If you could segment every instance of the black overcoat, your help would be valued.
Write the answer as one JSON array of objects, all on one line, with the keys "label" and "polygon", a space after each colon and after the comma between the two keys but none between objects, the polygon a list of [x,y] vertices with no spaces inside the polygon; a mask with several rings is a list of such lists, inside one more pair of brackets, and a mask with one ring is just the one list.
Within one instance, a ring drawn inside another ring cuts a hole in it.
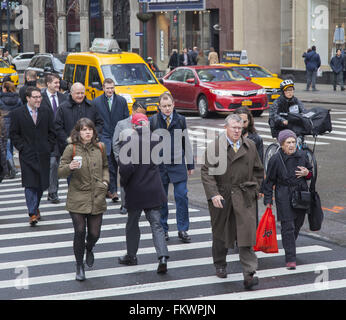
[{"label": "black overcoat", "polygon": [[[293,209],[290,203],[291,195],[293,190],[302,190],[307,191],[308,189],[306,178],[297,178],[295,172],[298,166],[306,167],[311,173],[312,167],[308,159],[306,152],[302,150],[298,150],[292,155],[286,155],[281,149],[271,157],[268,164],[267,175],[263,183],[264,203],[266,205],[272,203],[273,189],[275,185],[275,198],[277,214],[277,219],[280,221],[294,220],[298,214],[305,214],[306,210]],[[284,164],[288,170],[285,170]],[[280,154],[282,158],[281,161]]]},{"label": "black overcoat", "polygon": [[11,114],[10,138],[14,146],[19,152],[19,158],[21,169],[22,185],[23,187],[47,189],[49,185],[50,155],[53,150],[56,140],[52,115],[48,109],[43,106],[38,109],[37,121],[36,126],[28,110],[26,105],[15,110]]}]

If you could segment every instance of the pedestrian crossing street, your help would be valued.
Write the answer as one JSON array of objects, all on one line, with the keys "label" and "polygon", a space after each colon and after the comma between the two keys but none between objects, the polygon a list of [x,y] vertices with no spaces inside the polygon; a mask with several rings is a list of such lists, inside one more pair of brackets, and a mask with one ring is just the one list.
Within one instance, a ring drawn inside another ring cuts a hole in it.
[{"label": "pedestrian crossing street", "polygon": [[[190,138],[197,151],[196,152],[205,150],[208,143],[212,141],[213,134],[217,134],[224,131],[223,126],[223,122],[211,126],[195,125],[194,120],[202,119],[198,117],[189,117],[186,119],[190,120],[189,131]],[[318,136],[316,142],[316,146],[328,145],[337,141],[346,142],[346,112],[340,111],[331,111],[332,121],[332,125],[333,131],[325,135]],[[269,115],[267,112],[263,114],[261,118],[255,118],[255,126],[258,133],[262,138],[265,146],[269,145],[275,141],[272,137],[267,118]],[[315,142],[313,136],[307,136],[305,141],[308,145],[313,146]]]},{"label": "pedestrian crossing street", "polygon": [[[156,274],[157,260],[149,225],[142,214],[140,224],[142,233],[137,266],[125,266],[118,264],[117,258],[126,253],[125,234],[126,216],[119,214],[119,205],[109,202],[108,211],[104,216],[101,237],[95,248],[95,263],[93,268],[86,267],[86,282],[75,281],[75,262],[73,252],[73,228],[69,215],[64,209],[64,203],[52,205],[46,201],[47,193],[44,194],[40,208],[42,219],[35,228],[29,226],[23,191],[19,178],[12,180],[4,180],[0,187],[0,299],[57,300],[102,299],[151,300],[190,300],[257,299],[296,298],[295,294],[304,294],[336,289],[346,289],[346,279],[327,279],[322,283],[316,280],[323,270],[338,272],[346,267],[346,260],[342,260],[336,252],[332,261],[326,260],[326,256],[334,253],[332,246],[316,241],[312,243],[303,238],[299,240],[297,249],[298,267],[293,271],[286,270],[284,266],[284,252],[281,247],[281,236],[278,235],[280,251],[276,254],[257,253],[259,260],[259,269],[257,275],[261,279],[257,290],[246,292],[243,288],[243,277],[238,254],[231,249],[227,257],[229,274],[227,279],[216,278],[211,256],[211,232],[209,215],[206,209],[190,208],[190,232],[192,243],[184,244],[178,239],[175,224],[175,206],[169,203],[170,214],[169,221],[171,228],[168,246],[170,256],[167,275]],[[61,181],[59,194],[62,200],[66,200],[67,186],[65,181]]]}]

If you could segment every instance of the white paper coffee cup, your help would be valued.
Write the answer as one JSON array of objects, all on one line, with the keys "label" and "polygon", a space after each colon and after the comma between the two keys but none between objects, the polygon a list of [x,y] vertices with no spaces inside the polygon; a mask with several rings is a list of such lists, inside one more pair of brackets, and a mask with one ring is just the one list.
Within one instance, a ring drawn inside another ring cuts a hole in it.
[{"label": "white paper coffee cup", "polygon": [[76,156],[72,159],[74,160],[78,162],[79,162],[79,168],[83,167],[82,166],[82,157],[80,156]]}]

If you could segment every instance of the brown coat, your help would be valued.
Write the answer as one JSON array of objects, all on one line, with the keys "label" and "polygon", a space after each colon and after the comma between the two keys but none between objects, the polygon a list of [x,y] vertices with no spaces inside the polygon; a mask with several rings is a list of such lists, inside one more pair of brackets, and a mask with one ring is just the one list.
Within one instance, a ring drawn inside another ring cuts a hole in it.
[{"label": "brown coat", "polygon": [[[215,237],[225,242],[226,248],[233,248],[236,239],[239,247],[247,247],[255,245],[256,239],[256,202],[264,174],[263,167],[254,143],[248,139],[243,139],[241,146],[236,154],[228,142],[225,134],[223,134],[208,146],[205,156],[205,163],[201,169],[201,175],[203,184],[208,202],[211,217],[212,231]],[[217,159],[214,154],[219,155],[220,152],[224,154],[223,159],[227,158],[227,168],[224,173],[214,174],[209,171],[218,166]],[[210,198],[221,194],[225,200],[225,208],[221,209],[214,207]],[[211,154],[208,155],[208,149]]]},{"label": "brown coat", "polygon": [[[107,187],[102,181],[109,183],[109,177],[108,164],[105,145],[101,143],[101,148],[92,144],[84,145],[78,142],[75,146],[75,153],[73,150],[73,144],[69,142],[62,156],[58,170],[58,174],[59,178],[68,178],[71,174],[71,178],[69,186],[66,203],[66,210],[73,213],[90,214],[99,214],[105,212],[107,209],[106,199]],[[82,168],[71,171],[69,167],[70,162],[72,161],[73,155],[78,156],[82,156]]]}]

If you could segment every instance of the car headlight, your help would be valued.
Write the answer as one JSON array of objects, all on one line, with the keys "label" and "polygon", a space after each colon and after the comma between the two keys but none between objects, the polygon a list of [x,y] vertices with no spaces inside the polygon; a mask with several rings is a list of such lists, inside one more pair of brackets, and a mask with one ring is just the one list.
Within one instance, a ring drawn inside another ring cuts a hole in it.
[{"label": "car headlight", "polygon": [[237,91],[228,90],[224,90],[210,89],[210,92],[216,95],[223,96],[232,96],[233,94],[237,94]]},{"label": "car headlight", "polygon": [[125,98],[128,104],[129,103],[133,103],[133,100],[131,95],[129,94],[124,94],[121,93],[117,94]]},{"label": "car headlight", "polygon": [[266,94],[266,89],[265,88],[261,88],[263,89],[259,89],[257,92],[257,96],[258,95]]}]

